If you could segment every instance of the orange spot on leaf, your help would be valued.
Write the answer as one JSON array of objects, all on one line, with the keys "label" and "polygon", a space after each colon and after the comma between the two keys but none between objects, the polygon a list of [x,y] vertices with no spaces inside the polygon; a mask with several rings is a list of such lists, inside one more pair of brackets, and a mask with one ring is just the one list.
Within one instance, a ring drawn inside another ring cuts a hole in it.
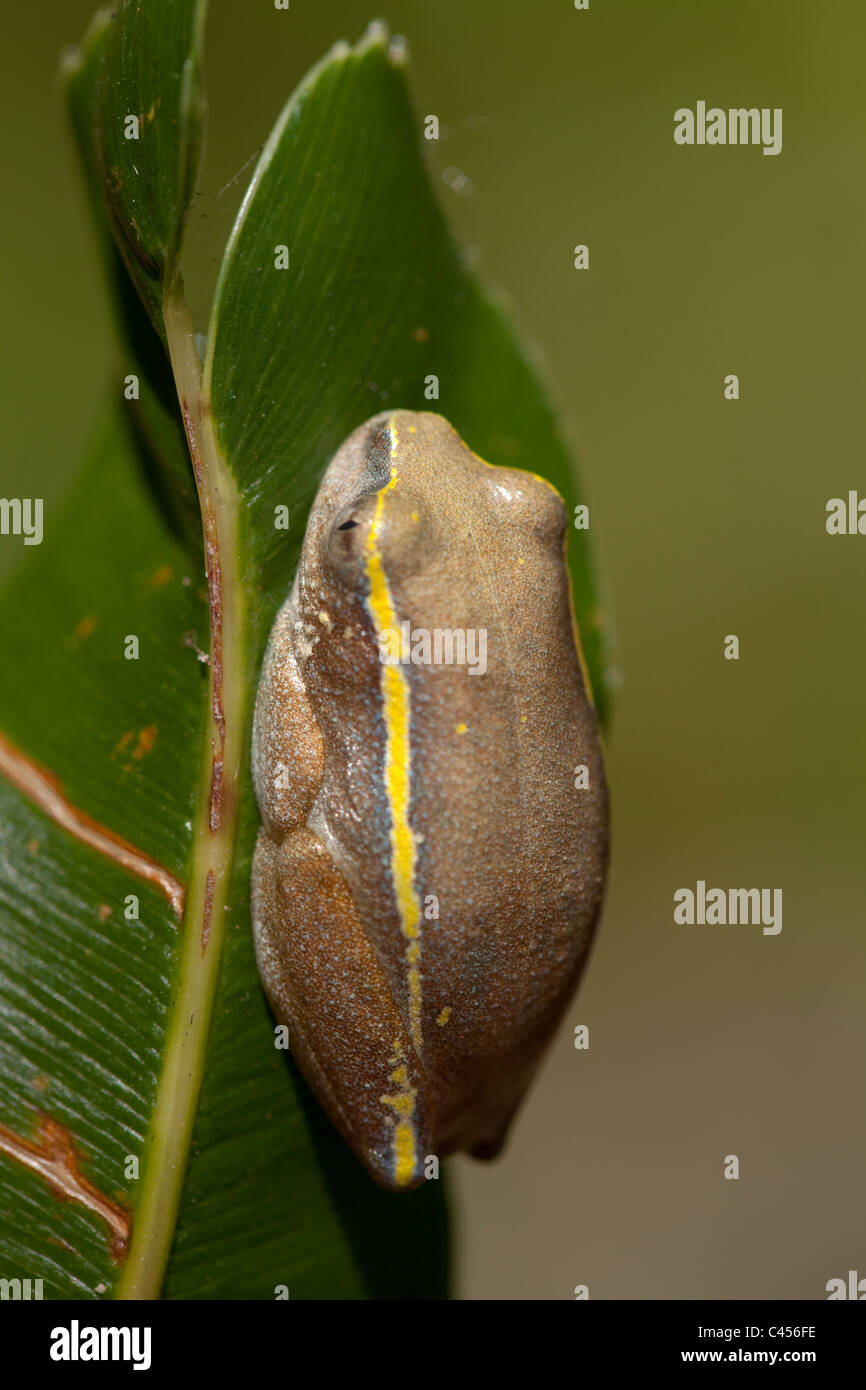
[{"label": "orange spot on leaf", "polygon": [[152,750],[157,736],[158,730],[156,725],[150,725],[140,730],[135,748],[132,753],[132,758],[137,761],[140,761]]},{"label": "orange spot on leaf", "polygon": [[167,565],[162,565],[150,577],[146,586],[147,591],[152,591],[163,587],[170,581],[173,576],[173,572],[171,566]]},{"label": "orange spot on leaf", "polygon": [[114,758],[125,751],[134,736],[134,730],[127,730],[122,736],[116,745],[112,752],[111,757]]}]

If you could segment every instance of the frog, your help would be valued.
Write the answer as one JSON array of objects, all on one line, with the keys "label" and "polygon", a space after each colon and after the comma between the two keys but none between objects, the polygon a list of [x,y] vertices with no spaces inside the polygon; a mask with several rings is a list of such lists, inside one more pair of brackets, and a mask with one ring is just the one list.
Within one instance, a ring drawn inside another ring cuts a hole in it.
[{"label": "frog", "polygon": [[378,414],[354,430],[326,468],[310,511],[294,580],[269,636],[255,701],[251,768],[261,820],[252,864],[251,903],[257,966],[271,1008],[310,1089],[376,1183],[393,1191],[411,1190],[438,1173],[441,1160],[461,1150],[483,1160],[496,1157],[577,987],[601,915],[609,852],[609,808],[602,741],[576,621],[566,556],[569,516],[556,488],[532,472],[482,461],[442,415],[397,409]]}]

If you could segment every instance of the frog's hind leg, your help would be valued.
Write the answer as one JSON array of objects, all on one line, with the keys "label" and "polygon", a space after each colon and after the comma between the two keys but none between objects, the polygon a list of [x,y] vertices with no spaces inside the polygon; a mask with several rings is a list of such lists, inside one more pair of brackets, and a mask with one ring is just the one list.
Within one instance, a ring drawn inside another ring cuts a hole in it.
[{"label": "frog's hind leg", "polygon": [[319,839],[304,827],[276,844],[263,829],[259,834],[253,865],[252,917],[259,970],[277,1019],[289,1026],[289,1047],[336,1126],[379,1183],[394,1190],[414,1187],[424,1179],[424,1161],[431,1149],[424,1103],[421,1068],[377,957],[364,934],[347,883]]}]

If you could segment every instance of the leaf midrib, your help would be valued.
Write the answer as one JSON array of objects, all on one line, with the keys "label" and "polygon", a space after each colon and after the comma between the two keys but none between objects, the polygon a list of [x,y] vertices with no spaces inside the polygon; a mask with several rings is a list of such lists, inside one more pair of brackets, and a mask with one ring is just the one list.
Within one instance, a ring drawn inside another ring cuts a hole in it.
[{"label": "leaf midrib", "polygon": [[153,1111],[143,1150],[142,1180],[129,1251],[116,1291],[117,1299],[156,1299],[159,1295],[174,1236],[205,1063],[225,927],[246,749],[244,735],[247,716],[245,641],[247,615],[238,569],[239,494],[233,478],[218,449],[210,411],[202,393],[201,366],[195,344],[191,319],[179,272],[163,298],[166,334],[195,473],[206,540],[210,616],[209,717],[194,829],[179,965],[169,1009],[162,1064]]}]

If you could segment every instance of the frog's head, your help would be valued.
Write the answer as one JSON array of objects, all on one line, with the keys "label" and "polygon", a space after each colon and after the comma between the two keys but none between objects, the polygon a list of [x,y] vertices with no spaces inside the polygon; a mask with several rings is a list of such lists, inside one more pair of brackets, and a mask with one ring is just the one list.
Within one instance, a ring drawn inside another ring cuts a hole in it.
[{"label": "frog's head", "polygon": [[562,500],[552,486],[530,472],[487,464],[470,449],[446,419],[438,414],[399,411],[378,415],[355,431],[336,454],[324,477],[312,509],[301,562],[301,585],[317,605],[322,599],[366,601],[378,577],[386,581],[394,595],[422,595],[438,590],[454,599],[483,583],[492,545],[498,550],[539,548],[561,561],[567,518]]}]

